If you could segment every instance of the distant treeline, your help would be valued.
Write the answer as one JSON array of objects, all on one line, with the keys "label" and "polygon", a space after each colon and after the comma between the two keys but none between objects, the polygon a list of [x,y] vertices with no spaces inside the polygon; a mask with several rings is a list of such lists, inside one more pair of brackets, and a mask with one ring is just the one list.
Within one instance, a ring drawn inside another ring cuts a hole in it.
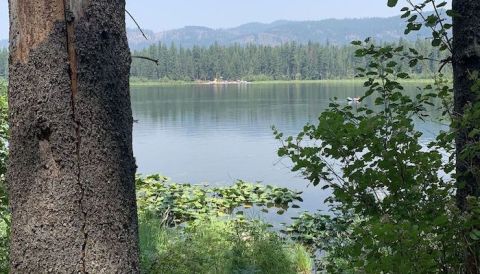
[{"label": "distant treeline", "polygon": [[[291,42],[278,46],[249,45],[245,46],[238,45],[224,46],[216,44],[209,47],[182,48],[174,45],[157,44],[141,51],[133,52],[134,55],[147,57],[159,60],[158,66],[153,62],[140,59],[134,59],[131,72],[132,77],[153,80],[211,80],[215,79],[236,80],[304,80],[343,79],[355,77],[355,67],[365,67],[366,61],[355,57],[356,46],[350,45],[340,46],[316,43],[300,44]],[[442,54],[432,47],[428,40],[419,40],[415,43],[402,40],[396,44],[414,48],[422,55],[431,59],[443,60]],[[427,77],[438,71],[439,66],[437,62],[430,60],[424,60],[414,68],[410,68],[407,62],[403,63],[404,69],[419,77]],[[450,67],[443,72],[450,73]]]},{"label": "distant treeline", "polygon": [[[278,46],[249,45],[245,46],[236,45],[224,46],[216,44],[209,47],[202,47],[184,48],[174,45],[157,44],[141,51],[134,52],[133,55],[147,57],[159,60],[158,67],[154,62],[135,58],[132,64],[131,76],[136,78],[152,80],[182,80],[186,81],[222,79],[229,80],[310,80],[333,79],[346,79],[355,77],[355,67],[365,67],[366,61],[355,57],[357,47],[350,45],[340,46],[316,43],[300,44],[291,42]],[[414,43],[402,40],[395,44],[414,48],[422,55],[431,59],[442,60],[444,56],[431,46],[428,40],[419,40]],[[404,69],[408,71],[417,77],[429,77],[438,70],[438,62],[431,60],[424,60],[415,67],[411,69],[407,63],[403,63]],[[8,51],[0,48],[0,77],[8,74]],[[450,67],[446,67],[444,74],[452,73]]]}]

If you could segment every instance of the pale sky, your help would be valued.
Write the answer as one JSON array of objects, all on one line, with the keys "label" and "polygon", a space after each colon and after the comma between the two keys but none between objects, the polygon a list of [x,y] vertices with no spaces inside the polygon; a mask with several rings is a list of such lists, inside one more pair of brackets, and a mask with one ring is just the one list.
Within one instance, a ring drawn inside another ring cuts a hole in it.
[{"label": "pale sky", "polygon": [[[402,5],[393,9],[386,6],[387,0],[167,0],[127,0],[127,8],[136,18],[143,28],[158,31],[179,28],[186,26],[204,26],[214,28],[228,28],[251,22],[269,23],[278,20],[292,20],[296,21],[307,20],[318,20],[330,18],[348,18],[385,17],[398,15]],[[8,35],[8,0],[0,0],[0,39],[6,39]],[[132,21],[127,20],[128,27],[134,27]]]}]

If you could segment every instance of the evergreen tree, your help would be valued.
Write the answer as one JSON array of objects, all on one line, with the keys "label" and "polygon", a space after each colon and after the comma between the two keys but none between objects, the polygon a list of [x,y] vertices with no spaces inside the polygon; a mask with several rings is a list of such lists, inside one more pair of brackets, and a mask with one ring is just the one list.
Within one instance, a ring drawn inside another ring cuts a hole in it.
[{"label": "evergreen tree", "polygon": [[[156,80],[211,80],[215,79],[236,80],[311,80],[334,79],[346,79],[355,77],[355,67],[364,67],[368,60],[360,60],[355,57],[355,47],[348,45],[341,46],[329,44],[322,44],[310,42],[306,44],[291,42],[276,46],[270,46],[250,44],[245,46],[237,44],[226,46],[216,43],[208,47],[195,46],[187,49],[172,44],[168,46],[160,43],[133,54],[140,55],[160,60],[158,66],[151,62],[144,60],[134,60],[131,73],[132,77]],[[428,77],[437,72],[439,63],[434,61],[444,59],[446,54],[431,46],[430,41],[424,40],[419,40],[414,43],[400,40],[392,46],[403,46],[417,50],[425,58],[419,62],[417,66],[410,68],[408,62],[398,57],[398,62],[410,73],[418,77]],[[0,51],[0,65],[2,64]],[[448,74],[452,71],[443,71]]]}]

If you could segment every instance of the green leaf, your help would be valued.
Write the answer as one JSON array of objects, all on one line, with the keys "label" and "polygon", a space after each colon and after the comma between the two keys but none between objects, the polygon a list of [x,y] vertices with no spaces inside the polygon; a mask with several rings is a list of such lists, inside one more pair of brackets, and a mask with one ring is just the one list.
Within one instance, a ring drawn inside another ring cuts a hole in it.
[{"label": "green leaf", "polygon": [[470,234],[470,238],[475,241],[476,241],[480,240],[480,231],[478,230],[473,230]]},{"label": "green leaf", "polygon": [[433,47],[437,47],[440,46],[442,41],[440,40],[442,39],[433,39],[432,41],[432,45]]},{"label": "green leaf", "polygon": [[437,8],[441,8],[447,5],[447,2],[443,2],[439,4],[438,3]]},{"label": "green leaf", "polygon": [[448,16],[453,17],[459,17],[460,15],[460,14],[453,10],[447,10],[446,13]]},{"label": "green leaf", "polygon": [[411,12],[410,11],[406,11],[405,13],[401,15],[401,18],[406,18],[410,16],[411,14]]},{"label": "green leaf", "polygon": [[409,63],[410,67],[415,67],[418,63],[418,59],[411,59]]},{"label": "green leaf", "polygon": [[388,0],[387,6],[388,5],[390,7],[395,7],[397,5],[398,1],[399,0]]}]

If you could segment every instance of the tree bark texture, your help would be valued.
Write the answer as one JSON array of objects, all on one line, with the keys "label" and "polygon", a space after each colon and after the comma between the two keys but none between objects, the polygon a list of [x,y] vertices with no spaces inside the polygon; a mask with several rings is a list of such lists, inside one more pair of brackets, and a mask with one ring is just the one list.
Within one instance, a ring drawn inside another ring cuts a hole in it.
[{"label": "tree bark texture", "polygon": [[[473,93],[472,88],[476,80],[473,76],[476,73],[480,72],[480,1],[476,0],[453,0],[452,5],[456,14],[453,18],[453,59],[454,81],[455,113],[461,122],[465,113],[465,109],[470,106],[478,100],[478,94]],[[478,173],[480,165],[480,156],[476,155],[466,160],[461,156],[468,144],[477,141],[469,139],[469,135],[475,128],[479,129],[480,121],[469,121],[469,123],[458,123],[456,139],[457,161],[456,165],[457,179],[457,203],[460,210],[464,211],[468,211],[468,207],[467,199],[469,196],[476,197],[480,197],[480,177]],[[465,273],[473,274],[480,273],[478,246],[467,242],[468,246],[465,251]],[[465,239],[469,239],[469,231],[465,231]]]},{"label": "tree bark texture", "polygon": [[9,92],[11,139],[8,178],[12,215],[11,273],[138,273],[138,229],[136,209],[134,179],[136,168],[132,150],[132,118],[128,80],[131,60],[125,30],[125,0],[34,0],[9,0],[10,20],[10,47]]},{"label": "tree bark texture", "polygon": [[[480,72],[480,1],[476,0],[453,0],[453,9],[458,15],[453,17],[453,52],[454,85],[455,101],[455,113],[461,118],[466,107],[476,100],[476,95],[471,91],[475,80],[470,76],[475,71]],[[467,163],[457,159],[457,169],[459,188],[457,194],[459,207],[465,211],[467,196],[480,196],[480,185],[479,178],[474,176],[471,171],[472,164],[480,164],[480,157],[476,163]],[[469,128],[459,128],[456,140],[457,156],[464,150],[468,139],[468,133],[473,129]]]}]

